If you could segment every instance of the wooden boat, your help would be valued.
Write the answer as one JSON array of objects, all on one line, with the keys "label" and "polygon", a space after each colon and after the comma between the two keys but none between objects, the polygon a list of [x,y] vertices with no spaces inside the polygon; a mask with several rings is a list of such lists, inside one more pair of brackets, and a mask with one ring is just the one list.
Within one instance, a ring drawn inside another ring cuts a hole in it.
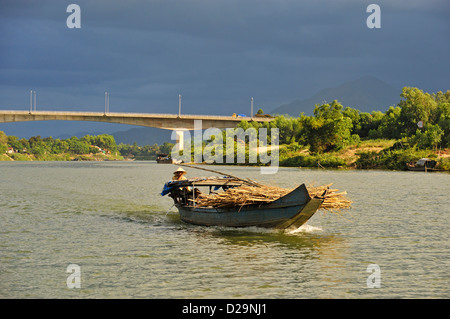
[{"label": "wooden boat", "polygon": [[407,169],[411,171],[422,171],[426,172],[431,171],[440,171],[440,169],[437,169],[436,166],[437,162],[433,160],[431,160],[427,158],[422,158],[415,162],[411,163],[407,163]]},{"label": "wooden boat", "polygon": [[219,179],[195,179],[167,182],[161,195],[169,195],[174,201],[175,206],[178,208],[181,220],[187,223],[198,225],[209,226],[245,227],[252,226],[290,230],[296,229],[308,221],[319,208],[325,199],[326,191],[320,196],[311,198],[304,183],[289,193],[271,202],[259,204],[243,205],[228,207],[199,207],[195,205],[195,198],[199,192],[198,187],[202,186],[211,188],[213,187],[217,188],[238,187],[244,184],[242,180],[238,180],[231,178],[223,178]]},{"label": "wooden boat", "polygon": [[172,158],[171,157],[169,154],[158,154],[157,157],[157,163],[168,164],[175,164],[180,162],[182,161],[178,161]]}]

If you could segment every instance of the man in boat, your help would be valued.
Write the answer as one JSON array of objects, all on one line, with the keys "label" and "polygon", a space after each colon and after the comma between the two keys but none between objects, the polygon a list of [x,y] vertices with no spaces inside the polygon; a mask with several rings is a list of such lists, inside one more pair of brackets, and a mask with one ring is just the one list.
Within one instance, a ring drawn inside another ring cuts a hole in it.
[{"label": "man in boat", "polygon": [[185,180],[187,179],[184,175],[188,173],[182,168],[180,166],[173,174],[172,180],[176,181],[179,180]]},{"label": "man in boat", "polygon": [[[174,196],[174,200],[178,202],[182,202],[186,203],[188,197],[192,192],[192,188],[188,186],[184,187],[179,187],[177,192],[178,194]],[[184,175],[188,174],[187,173],[183,168],[180,167],[175,171],[173,173],[172,181],[178,181],[187,180],[187,179]],[[182,193],[184,196],[179,197]]]},{"label": "man in boat", "polygon": [[[188,174],[187,173],[183,168],[179,167],[173,174],[172,180],[175,181],[187,180],[187,179],[184,175]],[[189,186],[185,187],[183,187],[189,192],[193,191],[191,190],[193,189]],[[180,188],[181,191],[183,188]]]},{"label": "man in boat", "polygon": [[[184,202],[186,203],[188,199],[193,199],[194,196],[198,196],[201,193],[199,189],[195,188],[194,189],[190,186],[187,186],[183,187],[179,187],[179,194],[184,194],[183,199]],[[183,168],[179,167],[173,174],[172,180],[175,181],[187,180],[187,179],[184,175],[188,174],[187,173]],[[182,192],[184,190],[187,192]]]}]

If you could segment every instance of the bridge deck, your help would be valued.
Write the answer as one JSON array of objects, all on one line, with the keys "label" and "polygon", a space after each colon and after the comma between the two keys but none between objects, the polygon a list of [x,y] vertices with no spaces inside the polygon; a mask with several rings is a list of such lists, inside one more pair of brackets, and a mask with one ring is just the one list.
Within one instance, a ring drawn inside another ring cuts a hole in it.
[{"label": "bridge deck", "polygon": [[30,121],[60,120],[81,121],[91,121],[115,123],[133,125],[162,128],[160,129],[185,129],[190,130],[194,129],[194,120],[202,120],[202,129],[214,127],[220,128],[235,127],[240,121],[244,120],[248,121],[267,122],[273,120],[273,118],[255,117],[237,117],[218,115],[189,115],[185,114],[181,115],[175,114],[142,113],[94,112],[53,111],[52,111],[34,111],[0,110],[0,123]]}]

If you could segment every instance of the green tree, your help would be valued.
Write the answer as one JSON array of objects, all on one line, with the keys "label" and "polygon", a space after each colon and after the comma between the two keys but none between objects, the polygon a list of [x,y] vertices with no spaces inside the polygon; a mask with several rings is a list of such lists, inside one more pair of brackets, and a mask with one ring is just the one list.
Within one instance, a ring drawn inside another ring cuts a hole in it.
[{"label": "green tree", "polygon": [[38,135],[38,136],[31,137],[28,141],[29,143],[29,148],[28,152],[33,154],[38,158],[46,154],[51,152],[51,146],[47,143]]},{"label": "green tree", "polygon": [[359,135],[361,138],[365,138],[369,137],[369,133],[370,131],[375,132],[377,132],[378,127],[383,116],[383,113],[379,112],[380,111],[376,111],[371,113],[364,112],[360,113],[359,125],[359,129],[358,129],[354,132]]},{"label": "green tree", "polygon": [[95,145],[95,137],[88,134],[88,135],[83,136],[81,139],[81,141],[83,141],[90,145]]},{"label": "green tree", "polygon": [[2,131],[0,131],[0,144],[7,144],[8,142],[8,136]]},{"label": "green tree", "polygon": [[429,124],[422,132],[418,129],[416,130],[416,134],[409,138],[408,141],[411,145],[416,145],[418,148],[425,149],[437,148],[437,146],[441,141],[442,135],[443,137],[444,132],[439,125]]},{"label": "green tree", "polygon": [[443,147],[448,148],[450,147],[450,104],[446,103],[444,112],[442,113],[441,114],[439,119],[438,124],[443,131],[443,135],[442,139]]},{"label": "green tree", "polygon": [[67,140],[68,146],[68,150],[70,153],[80,155],[89,153],[89,145],[86,141],[80,140],[75,136]]},{"label": "green tree", "polygon": [[341,118],[343,115],[343,106],[336,100],[334,100],[331,104],[331,105],[326,103],[321,105],[316,104],[315,107],[314,111],[314,115],[316,118],[333,119]]},{"label": "green tree", "polygon": [[415,134],[417,127],[417,123],[422,120],[425,125],[430,124],[431,116],[435,111],[437,104],[435,100],[435,97],[417,88],[409,87],[404,87],[400,96],[403,98],[398,105],[401,109],[398,119],[398,124],[404,136],[411,136]]},{"label": "green tree", "polygon": [[[283,116],[278,116],[272,121],[271,122],[271,126],[279,129],[279,143],[282,144],[291,144],[293,137],[295,141],[294,132],[294,123],[293,119],[287,118]],[[270,132],[268,132],[268,136],[270,136]]]},{"label": "green tree", "polygon": [[29,150],[30,148],[30,146],[29,141],[24,138],[22,138],[17,142],[21,143],[19,145],[20,148],[16,149],[20,152],[24,152]]},{"label": "green tree", "polygon": [[339,149],[351,142],[351,130],[353,126],[350,118],[343,115],[342,109],[343,109],[342,105],[335,100],[331,105],[329,104],[316,105],[314,112],[314,117],[309,117],[302,114],[300,120],[302,128],[298,140],[304,145],[309,144],[312,152],[321,152],[335,150]]},{"label": "green tree", "polygon": [[0,131],[0,154],[5,154],[8,148],[7,144],[8,142],[8,138],[4,132],[2,131]]},{"label": "green tree", "polygon": [[117,146],[114,137],[111,135],[105,134],[101,134],[90,139],[91,143],[91,144],[110,151],[113,153],[117,152]]},{"label": "green tree", "polygon": [[354,109],[350,107],[346,107],[344,111],[342,112],[344,116],[350,118],[352,122],[352,128],[351,133],[354,134],[358,134],[358,136],[362,128],[361,117],[360,111],[356,109]]},{"label": "green tree", "polygon": [[58,139],[54,140],[51,150],[52,153],[55,154],[59,154],[66,153],[69,149],[69,144],[64,140],[63,140]]},{"label": "green tree", "polygon": [[30,152],[36,156],[36,157],[40,157],[44,155],[46,152],[45,145],[42,143],[35,143],[31,149]]},{"label": "green tree", "polygon": [[391,106],[386,112],[381,119],[379,123],[378,129],[380,137],[386,139],[396,139],[401,138],[401,132],[402,134],[401,128],[399,124],[399,120],[401,113],[401,107],[395,107]]},{"label": "green tree", "polygon": [[[166,154],[170,154],[175,144],[173,143],[168,142],[164,142],[163,145],[160,146],[160,152]],[[192,142],[191,144],[193,144]]]},{"label": "green tree", "polygon": [[434,115],[435,121],[443,131],[443,134],[441,142],[443,147],[447,148],[450,147],[450,89],[444,95],[441,91],[436,95],[436,99],[438,104],[436,111]]}]

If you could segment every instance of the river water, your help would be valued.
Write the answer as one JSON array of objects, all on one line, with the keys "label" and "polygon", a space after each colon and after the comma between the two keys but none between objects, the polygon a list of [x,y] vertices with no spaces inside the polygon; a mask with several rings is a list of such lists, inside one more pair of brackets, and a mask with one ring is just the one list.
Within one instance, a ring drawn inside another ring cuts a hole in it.
[{"label": "river water", "polygon": [[[283,187],[292,187],[302,183],[319,185],[333,183],[333,187],[346,191],[354,202],[353,208],[342,215],[318,211],[306,225],[290,233],[251,227],[241,229],[187,225],[180,220],[170,198],[159,196],[164,183],[171,178],[175,166],[148,162],[0,162],[0,298],[266,298],[270,299],[315,298],[450,298],[449,253],[449,212],[450,175],[446,173],[401,172],[360,170],[329,170],[282,168],[275,175],[261,175],[258,168],[247,167],[215,166],[209,168]],[[188,176],[207,176],[212,174],[188,168]]]}]

